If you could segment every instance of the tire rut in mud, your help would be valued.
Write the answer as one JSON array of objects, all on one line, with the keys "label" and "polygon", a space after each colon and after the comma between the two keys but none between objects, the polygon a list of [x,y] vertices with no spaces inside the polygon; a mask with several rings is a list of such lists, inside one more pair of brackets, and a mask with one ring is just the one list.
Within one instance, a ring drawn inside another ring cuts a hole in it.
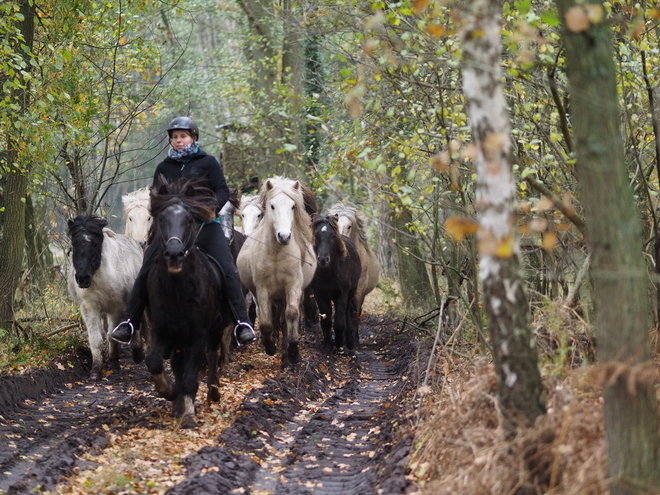
[{"label": "tire rut in mud", "polygon": [[53,488],[62,477],[70,474],[74,466],[79,464],[79,455],[89,448],[101,448],[108,441],[104,426],[115,424],[120,417],[126,428],[135,426],[140,420],[140,414],[133,414],[140,403],[152,403],[159,399],[153,394],[149,376],[144,366],[133,364],[128,350],[123,351],[121,372],[110,373],[103,381],[96,383],[88,381],[91,359],[90,353],[85,350],[48,370],[39,370],[25,376],[3,377],[0,381],[0,393],[5,398],[0,405],[0,456],[0,493],[19,494]]},{"label": "tire rut in mud", "polygon": [[[216,446],[204,448],[182,460],[187,469],[186,479],[169,490],[167,495],[237,493],[270,494],[319,494],[343,492],[352,495],[381,493],[390,494],[403,493],[407,485],[405,466],[412,438],[405,428],[395,428],[408,411],[405,399],[416,379],[413,364],[417,349],[414,338],[398,331],[396,321],[381,317],[368,316],[361,323],[362,344],[357,358],[344,355],[326,356],[321,350],[318,332],[306,332],[301,340],[305,361],[294,369],[265,380],[262,387],[251,391],[244,401],[233,423],[219,435]],[[132,364],[129,351],[124,348],[121,371],[110,373],[99,383],[88,383],[89,353],[63,361],[54,369],[25,376],[0,378],[0,438],[0,494],[20,494],[51,490],[76,468],[94,467],[81,459],[83,452],[103,449],[112,434],[138,426],[157,428],[149,419],[158,402],[161,409],[169,409],[167,401],[157,397],[145,366]]]},{"label": "tire rut in mud", "polygon": [[404,400],[414,380],[406,376],[412,369],[416,349],[409,337],[397,333],[392,322],[371,318],[362,324],[363,343],[357,358],[345,356],[326,357],[317,349],[306,352],[304,368],[285,373],[248,395],[238,420],[221,434],[216,447],[202,449],[199,453],[184,460],[188,470],[187,479],[169,491],[169,495],[225,493],[238,488],[244,493],[281,495],[294,494],[388,494],[403,493],[407,485],[405,466],[411,443],[411,435],[398,433],[395,428],[405,411]]}]

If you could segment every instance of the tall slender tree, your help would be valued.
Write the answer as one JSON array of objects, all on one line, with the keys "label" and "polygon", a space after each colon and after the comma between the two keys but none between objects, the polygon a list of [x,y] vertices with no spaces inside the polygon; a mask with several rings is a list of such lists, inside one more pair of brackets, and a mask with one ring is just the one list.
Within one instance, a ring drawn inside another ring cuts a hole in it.
[{"label": "tall slender tree", "polygon": [[13,53],[13,80],[8,80],[8,76],[3,76],[0,80],[4,94],[0,94],[3,100],[9,99],[15,110],[4,115],[0,140],[6,148],[0,157],[0,167],[1,173],[0,188],[0,327],[7,328],[14,320],[14,294],[20,278],[25,240],[25,209],[29,169],[29,164],[21,161],[20,149],[25,143],[21,137],[22,121],[29,108],[30,102],[30,75],[33,67],[31,60],[34,38],[35,3],[29,0],[22,0],[15,3],[5,4],[5,8],[11,5],[18,7],[15,12],[12,8],[5,10],[0,15],[9,16],[13,20],[8,24],[16,29],[5,34],[5,39],[11,40],[8,47]]},{"label": "tall slender tree", "polygon": [[545,412],[542,386],[534,337],[529,320],[529,307],[520,264],[519,249],[514,219],[515,186],[512,174],[512,163],[510,127],[503,90],[500,63],[500,30],[501,4],[500,0],[477,0],[471,3],[463,19],[463,90],[468,108],[468,116],[474,141],[478,148],[475,164],[477,177],[476,190],[476,204],[479,220],[478,241],[480,276],[483,289],[485,310],[488,318],[488,328],[498,380],[498,395],[504,418],[504,427],[509,436],[514,436],[516,426],[532,424],[536,417]]},{"label": "tall slender tree", "polygon": [[656,493],[660,488],[660,450],[656,394],[652,374],[644,371],[654,369],[650,354],[648,327],[649,312],[645,265],[642,255],[642,226],[629,182],[628,171],[624,158],[615,70],[611,38],[603,4],[599,1],[575,2],[571,0],[556,0],[564,27],[562,38],[566,53],[566,68],[570,86],[573,132],[577,161],[577,171],[587,223],[587,240],[592,257],[591,268],[595,296],[596,330],[598,338],[597,357],[609,373],[604,385],[606,434],[608,446],[608,467],[612,494],[631,494]]}]

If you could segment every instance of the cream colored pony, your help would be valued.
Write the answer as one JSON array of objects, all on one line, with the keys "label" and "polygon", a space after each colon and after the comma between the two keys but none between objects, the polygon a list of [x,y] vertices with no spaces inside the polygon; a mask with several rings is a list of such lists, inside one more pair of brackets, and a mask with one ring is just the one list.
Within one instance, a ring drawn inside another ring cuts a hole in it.
[{"label": "cream colored pony", "polygon": [[260,201],[259,200],[259,195],[243,195],[240,202],[240,214],[242,225],[242,232],[248,237],[258,226],[263,216],[263,209]]},{"label": "cream colored pony", "polygon": [[124,208],[125,218],[125,230],[124,234],[135,239],[144,247],[147,242],[148,233],[152,223],[152,219],[149,207],[150,202],[149,195],[149,187],[144,187],[121,197]]},{"label": "cream colored pony", "polygon": [[337,219],[340,233],[351,239],[357,248],[362,265],[362,271],[357,290],[356,296],[360,304],[358,310],[358,314],[362,314],[362,306],[365,298],[376,286],[379,280],[380,268],[379,262],[375,254],[368,244],[366,230],[366,217],[355,206],[336,203],[330,208],[329,213]]},{"label": "cream colored pony", "polygon": [[276,176],[267,180],[263,185],[259,195],[263,210],[263,218],[256,229],[247,238],[237,258],[237,265],[241,281],[256,299],[258,324],[267,355],[274,355],[277,351],[277,339],[281,334],[282,367],[302,361],[299,350],[299,331],[304,289],[310,284],[315,272],[316,264],[310,218],[305,210],[301,183],[297,180]]}]

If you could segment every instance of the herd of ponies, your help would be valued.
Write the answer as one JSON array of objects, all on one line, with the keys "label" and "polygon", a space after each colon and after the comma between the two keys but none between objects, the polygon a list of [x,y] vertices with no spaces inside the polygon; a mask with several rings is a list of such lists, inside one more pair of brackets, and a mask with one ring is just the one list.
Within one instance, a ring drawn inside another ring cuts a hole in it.
[{"label": "herd of ponies", "polygon": [[[69,294],[79,306],[92,354],[91,380],[101,380],[104,366],[119,369],[119,346],[108,335],[124,315],[127,300],[141,266],[144,249],[149,242],[159,242],[159,259],[149,272],[147,317],[130,342],[133,360],[137,363],[144,361],[152,376],[157,394],[173,402],[173,416],[181,418],[180,428],[196,427],[194,404],[200,369],[207,366],[208,400],[219,401],[218,378],[227,362],[232,340],[233,323],[223,292],[223,279],[216,264],[192,245],[201,224],[215,216],[214,206],[198,201],[194,183],[164,183],[122,196],[125,219],[125,234],[114,233],[103,217],[79,215],[67,222],[72,251],[68,280]],[[353,205],[336,203],[321,216],[311,189],[299,180],[275,175],[264,181],[258,194],[240,196],[234,188],[219,218],[237,268],[248,307],[267,355],[280,355],[283,368],[303,361],[299,344],[301,328],[319,322],[323,333],[323,348],[329,353],[342,348],[352,356],[359,344],[359,320],[365,298],[377,285],[380,269],[376,255],[368,245],[365,215]],[[163,364],[168,359],[174,378],[170,378]],[[242,224],[237,228],[233,220],[239,216]]]}]

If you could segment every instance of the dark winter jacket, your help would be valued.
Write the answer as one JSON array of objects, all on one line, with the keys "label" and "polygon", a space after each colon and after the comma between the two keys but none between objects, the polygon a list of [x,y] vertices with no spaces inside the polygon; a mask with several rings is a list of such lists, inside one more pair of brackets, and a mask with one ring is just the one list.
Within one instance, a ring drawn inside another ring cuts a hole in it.
[{"label": "dark winter jacket", "polygon": [[184,177],[188,179],[204,179],[208,182],[204,185],[214,191],[216,195],[219,207],[218,212],[225,204],[229,197],[229,190],[224,175],[222,167],[216,158],[208,154],[200,148],[198,152],[184,161],[183,162],[167,157],[157,165],[154,175],[153,183],[155,184],[159,175],[163,175],[170,183],[178,179]]}]

